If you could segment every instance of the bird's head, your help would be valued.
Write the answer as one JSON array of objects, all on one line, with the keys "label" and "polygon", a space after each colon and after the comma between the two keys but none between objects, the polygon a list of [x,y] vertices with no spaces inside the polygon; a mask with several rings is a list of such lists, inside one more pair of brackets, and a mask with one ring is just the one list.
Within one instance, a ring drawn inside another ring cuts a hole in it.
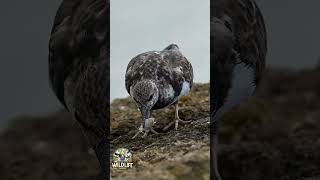
[{"label": "bird's head", "polygon": [[145,120],[149,118],[151,109],[156,103],[158,101],[159,93],[158,89],[156,85],[153,81],[149,80],[144,80],[146,81],[141,81],[137,83],[133,86],[132,87],[130,91],[130,95],[132,96],[138,107],[141,113],[142,117],[142,123],[143,129],[145,126]]}]

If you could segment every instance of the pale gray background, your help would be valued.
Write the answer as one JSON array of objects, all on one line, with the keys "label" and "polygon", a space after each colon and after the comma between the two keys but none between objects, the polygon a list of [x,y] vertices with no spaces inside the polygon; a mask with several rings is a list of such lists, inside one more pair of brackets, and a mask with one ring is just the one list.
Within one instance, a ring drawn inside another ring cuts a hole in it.
[{"label": "pale gray background", "polygon": [[320,0],[315,0],[256,0],[264,15],[268,33],[268,45],[269,49],[268,58],[268,64],[272,66],[290,67],[297,69],[314,67],[320,56],[320,20],[319,22],[320,13],[319,9],[320,5]]},{"label": "pale gray background", "polygon": [[61,0],[29,0],[25,1],[21,0],[11,0],[9,1],[0,1],[0,80],[1,84],[0,91],[0,128],[11,118],[22,114],[35,115],[43,115],[56,110],[61,107],[54,95],[49,88],[48,79],[48,42],[50,35],[51,29],[56,11]]},{"label": "pale gray background", "polygon": [[[16,0],[0,1],[0,80],[1,84],[0,91],[0,125],[4,125],[7,120],[18,115],[25,114],[38,116],[52,112],[62,107],[50,89],[48,84],[47,49],[50,32],[55,13],[61,0],[44,1],[40,0],[30,0],[26,1]],[[319,44],[320,40],[320,24],[318,20],[320,16],[320,1],[316,0],[256,0],[264,13],[267,26],[269,44],[268,65],[279,67],[310,68],[315,65],[320,54]],[[166,23],[174,22],[175,17],[180,17],[188,10],[187,16],[192,13],[194,19],[209,8],[200,9],[208,0],[173,0],[168,3],[160,0],[163,11],[167,14],[159,14],[159,10],[150,10],[154,6],[149,7],[140,0],[118,0],[121,12],[117,12],[111,17],[112,25],[116,24],[117,19],[122,18],[122,23],[130,28],[137,17],[148,16],[151,22],[144,21],[145,24],[152,27],[138,28],[132,28],[130,38],[117,50],[113,48],[111,52],[122,51],[123,55],[117,57],[120,63],[127,62],[130,58],[138,53],[150,50],[159,50],[168,44],[171,39],[157,38],[160,42],[155,41],[151,38],[144,44],[137,40],[137,31],[151,31],[157,22],[153,18],[160,19],[168,14],[172,14]],[[169,28],[163,25],[160,35],[164,37],[169,34],[180,34],[174,37],[184,53],[193,61],[205,61],[204,58],[190,58],[202,56],[197,51],[202,51],[200,41],[204,36],[203,34],[189,35],[204,21],[200,20],[189,29],[177,29],[178,33],[174,30],[164,31]],[[177,19],[186,26],[190,26],[189,19],[184,20]],[[123,82],[111,82],[112,87],[118,84],[119,88],[123,86]],[[195,70],[197,80],[202,80],[199,70]],[[130,13],[126,22],[122,14]],[[113,41],[122,37],[111,37],[112,43],[117,43]],[[194,45],[188,44],[191,39],[195,39]],[[115,72],[115,67],[111,66],[111,71]],[[158,36],[157,32],[148,32],[150,33]],[[127,30],[117,29],[120,33]],[[112,0],[111,9],[115,7]],[[124,73],[119,67],[117,71]],[[194,6],[188,5],[190,1]],[[113,16],[119,13],[119,17]],[[190,21],[195,22],[191,17]],[[167,9],[172,9],[173,13]],[[111,44],[112,48],[116,47]]]}]

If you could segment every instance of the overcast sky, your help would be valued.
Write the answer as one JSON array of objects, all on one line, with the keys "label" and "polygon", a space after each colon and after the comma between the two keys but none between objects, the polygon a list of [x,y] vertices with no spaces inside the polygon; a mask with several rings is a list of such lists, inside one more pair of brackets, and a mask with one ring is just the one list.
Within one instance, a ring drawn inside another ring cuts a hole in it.
[{"label": "overcast sky", "polygon": [[[48,81],[48,42],[52,24],[56,11],[61,0],[44,1],[40,0],[30,0],[26,1],[16,0],[0,1],[0,20],[1,24],[0,33],[0,79],[1,83],[0,104],[0,124],[15,116],[23,114],[34,115],[40,115],[52,112],[62,107],[50,89]],[[208,60],[207,44],[208,30],[207,21],[208,17],[208,0],[202,0],[112,0],[111,5],[111,62],[118,61],[117,66],[111,66],[111,85],[117,88],[112,88],[113,92],[118,89],[119,93],[112,93],[116,97],[126,95],[123,79],[127,63],[131,58],[139,53],[151,50],[160,50],[172,42],[177,43],[183,52],[193,64],[195,71],[195,81],[207,81],[207,74],[209,65],[203,66]],[[257,0],[265,18],[267,26],[269,44],[268,65],[299,68],[313,67],[320,55],[320,49],[319,45],[320,39],[319,11],[320,1],[316,0]],[[138,26],[142,24],[146,27]]]},{"label": "overcast sky", "polygon": [[0,64],[0,80],[1,84],[0,103],[0,125],[12,117],[23,114],[41,115],[56,110],[60,105],[49,88],[48,79],[48,42],[54,17],[59,4],[61,0],[52,0],[48,1],[38,0],[11,0],[9,1],[0,1]]},{"label": "overcast sky", "polygon": [[319,21],[320,13],[319,9],[320,5],[320,0],[304,0],[306,1],[298,0],[256,0],[261,9],[265,19],[268,35],[268,45],[269,49],[268,58],[268,64],[274,66],[290,67],[298,69],[303,68],[309,68],[314,66],[320,56],[320,25]]}]

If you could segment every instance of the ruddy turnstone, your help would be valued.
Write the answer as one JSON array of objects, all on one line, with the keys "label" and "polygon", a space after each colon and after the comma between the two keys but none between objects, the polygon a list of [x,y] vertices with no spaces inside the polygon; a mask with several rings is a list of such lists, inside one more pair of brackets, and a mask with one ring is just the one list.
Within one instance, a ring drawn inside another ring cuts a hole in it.
[{"label": "ruddy turnstone", "polygon": [[157,133],[152,127],[154,120],[153,118],[149,118],[152,110],[160,109],[173,104],[175,105],[175,120],[167,125],[163,130],[166,130],[175,123],[175,129],[178,129],[178,122],[185,123],[190,122],[188,121],[180,120],[178,112],[179,108],[178,104],[178,100],[189,92],[192,87],[193,81],[193,70],[191,64],[181,52],[179,48],[176,44],[172,44],[161,51],[151,51],[137,55],[128,64],[125,77],[125,85],[128,92],[133,98],[137,105],[141,113],[142,117],[141,125],[138,132],[133,138],[134,138],[141,132],[145,132],[143,136],[144,138],[150,131]]}]

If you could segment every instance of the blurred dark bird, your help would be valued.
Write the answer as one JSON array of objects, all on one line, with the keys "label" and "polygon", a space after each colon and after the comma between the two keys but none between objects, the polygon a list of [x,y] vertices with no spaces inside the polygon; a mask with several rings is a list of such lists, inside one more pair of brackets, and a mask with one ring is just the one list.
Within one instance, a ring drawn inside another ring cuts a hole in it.
[{"label": "blurred dark bird", "polygon": [[109,32],[108,25],[110,19],[106,17],[109,13],[109,3],[104,0],[64,0],[60,6],[55,17],[49,44],[49,74],[51,86],[57,97],[78,123],[89,144],[94,150],[97,157],[100,163],[103,177],[104,180],[108,180],[109,164],[109,144],[107,141],[107,134],[109,127],[109,91],[109,52],[109,47],[106,46],[109,39]]},{"label": "blurred dark bird", "polygon": [[222,180],[218,171],[217,160],[218,130],[221,117],[227,112],[236,107],[249,98],[254,92],[262,76],[265,66],[265,62],[267,50],[266,31],[264,21],[261,13],[256,3],[252,0],[215,0],[211,9],[211,40],[213,49],[211,64],[211,96],[210,100],[211,104],[211,116],[212,120],[211,129],[212,134],[211,139],[211,166],[214,170],[213,175],[213,179]]},{"label": "blurred dark bird", "polygon": [[192,87],[193,81],[193,70],[191,65],[188,60],[184,57],[179,48],[176,44],[172,44],[161,51],[152,51],[140,54],[133,58],[128,64],[125,77],[125,85],[128,92],[133,98],[137,105],[141,113],[142,117],[141,125],[137,134],[132,138],[134,138],[141,132],[145,132],[143,136],[144,138],[151,131],[156,134],[157,132],[151,128],[154,122],[154,118],[149,118],[151,110],[160,109],[173,104],[175,105],[175,120],[167,125],[164,129],[165,131],[175,123],[175,129],[177,130],[179,122],[186,123],[190,121],[184,121],[179,118],[178,111],[178,100],[189,92]]}]

